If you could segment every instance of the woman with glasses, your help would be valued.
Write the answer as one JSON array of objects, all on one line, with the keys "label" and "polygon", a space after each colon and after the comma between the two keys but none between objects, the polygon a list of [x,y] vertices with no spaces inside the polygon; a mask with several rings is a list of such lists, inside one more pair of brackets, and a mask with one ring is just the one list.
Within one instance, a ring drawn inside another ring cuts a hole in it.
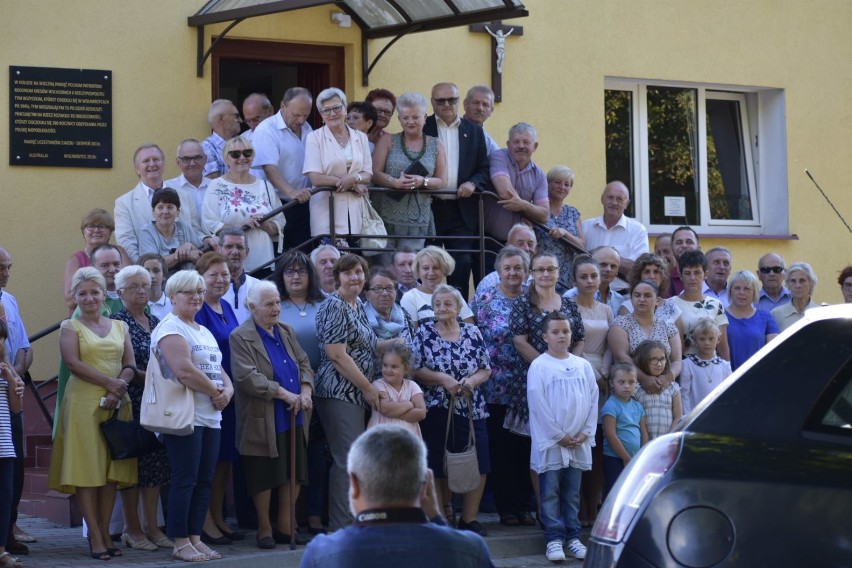
[{"label": "woman with glasses", "polygon": [[203,245],[201,238],[194,230],[190,224],[180,220],[181,204],[180,197],[176,191],[170,188],[165,188],[154,191],[151,201],[152,213],[154,220],[143,227],[140,233],[139,242],[140,255],[155,253],[160,255],[164,258],[169,269],[192,269],[202,253],[200,249]]},{"label": "woman with glasses", "polygon": [[[414,327],[406,311],[396,302],[397,290],[397,278],[391,271],[377,266],[371,270],[365,294],[367,299],[365,310],[371,326],[379,341],[395,339],[399,338],[409,344],[414,332]],[[376,378],[381,378],[381,360],[377,357],[375,365]]]},{"label": "woman with glasses", "polygon": [[166,285],[166,292],[174,308],[151,333],[152,355],[157,356],[165,378],[179,381],[193,392],[195,412],[193,433],[184,436],[167,434],[161,435],[169,457],[171,479],[168,504],[167,535],[175,544],[172,555],[175,559],[186,561],[201,561],[220,558],[219,554],[200,540],[210,500],[211,486],[219,451],[221,412],[231,401],[234,391],[229,375],[222,365],[222,354],[214,336],[207,328],[196,322],[195,317],[202,309],[207,290],[204,276],[195,271],[179,271],[170,277]]},{"label": "woman with glasses", "polygon": [[374,153],[374,184],[406,192],[398,193],[375,194],[372,199],[377,211],[383,219],[389,235],[400,235],[395,244],[389,243],[389,248],[409,247],[419,251],[425,244],[424,237],[436,234],[431,207],[431,197],[427,190],[444,188],[446,173],[446,153],[442,143],[438,138],[422,134],[427,114],[427,101],[420,93],[406,92],[397,99],[397,110],[402,132],[381,138]]},{"label": "woman with glasses", "polygon": [[226,141],[222,154],[229,169],[225,174],[211,182],[204,199],[202,210],[202,223],[204,230],[212,234],[218,234],[226,227],[245,228],[245,244],[249,252],[243,266],[248,273],[271,262],[275,255],[274,238],[278,243],[278,254],[283,250],[283,229],[286,222],[282,212],[263,222],[262,217],[282,206],[274,188],[264,180],[259,179],[250,173],[255,151],[250,141],[239,136]]},{"label": "woman with glasses", "polygon": [[731,369],[735,370],[779,333],[778,325],[770,313],[755,307],[758,298],[759,288],[758,278],[750,271],[738,271],[731,278],[728,285],[728,297],[731,303],[726,309],[729,324],[727,332],[731,358]]},{"label": "woman with glasses", "polygon": [[[340,89],[330,88],[318,93],[316,104],[324,123],[323,127],[310,133],[307,137],[303,173],[308,176],[314,187],[332,187],[334,192],[334,236],[344,238],[351,234],[359,234],[361,230],[362,207],[367,198],[367,187],[372,177],[372,162],[367,135],[346,125],[346,96]],[[329,199],[329,191],[318,191],[310,199],[311,236],[324,236],[331,233]]]},{"label": "woman with glasses", "polygon": [[[120,492],[125,526],[120,540],[125,545],[138,550],[153,551],[163,548],[170,548],[174,545],[159,528],[157,510],[161,486],[169,483],[170,470],[165,447],[161,446],[157,451],[141,456],[137,460],[138,485]],[[136,264],[122,269],[115,276],[116,288],[124,307],[109,318],[127,323],[136,364],[137,372],[126,389],[131,402],[134,416],[139,418],[146,371],[150,353],[150,339],[152,330],[159,324],[160,318],[147,313],[149,294],[152,279],[147,269]],[[138,508],[141,493],[142,500],[141,523]]]},{"label": "woman with glasses", "polygon": [[[195,268],[204,280],[206,291],[201,309],[195,316],[195,321],[209,330],[215,339],[222,355],[222,369],[231,376],[231,362],[229,336],[240,324],[230,304],[222,299],[230,285],[230,273],[227,260],[223,255],[215,252],[207,252],[199,260]],[[224,521],[223,506],[226,487],[230,478],[232,463],[238,459],[238,454],[235,441],[236,419],[235,404],[231,403],[224,407],[222,411],[218,459],[212,485],[210,507],[203,526],[202,540],[208,544],[217,545],[227,545],[233,540],[240,540],[245,537],[241,533],[232,531]]]},{"label": "woman with glasses", "polygon": [[[306,353],[312,370],[315,376],[320,364],[320,346],[317,340],[316,315],[325,297],[320,288],[313,264],[308,256],[301,251],[290,250],[279,259],[274,278],[281,300],[279,319],[293,329],[296,340]],[[305,490],[308,527],[310,533],[315,535],[326,532],[323,526],[323,516],[328,473],[328,464],[326,460],[327,443],[324,431],[317,412],[309,411],[307,417],[309,422],[307,454],[309,483]]]},{"label": "woman with glasses", "polygon": [[[74,275],[79,268],[91,266],[90,255],[95,248],[103,244],[109,243],[111,236],[115,229],[115,223],[112,214],[102,209],[93,209],[82,218],[80,227],[84,240],[84,248],[72,254],[67,260],[64,275],[64,295],[69,314],[73,312],[76,304],[71,288],[71,283]],[[118,247],[124,266],[132,262],[123,247]]]},{"label": "woman with glasses", "polygon": [[369,133],[368,138],[373,145],[376,145],[380,139],[389,134],[386,129],[397,105],[397,100],[394,94],[387,89],[378,88],[370,91],[364,100],[375,108],[377,116],[377,120],[375,128]]}]

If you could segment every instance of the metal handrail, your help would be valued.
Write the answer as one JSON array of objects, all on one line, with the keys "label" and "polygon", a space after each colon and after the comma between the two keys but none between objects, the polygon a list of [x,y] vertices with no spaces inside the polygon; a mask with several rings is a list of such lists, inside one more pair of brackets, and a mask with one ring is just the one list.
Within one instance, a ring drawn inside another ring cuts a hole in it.
[{"label": "metal handrail", "polygon": [[[478,213],[479,229],[477,235],[461,236],[449,236],[435,235],[427,238],[438,238],[444,241],[469,241],[475,237],[479,247],[474,249],[458,248],[448,248],[448,252],[479,253],[480,274],[486,274],[486,254],[492,254],[486,247],[486,243],[501,244],[497,240],[485,233],[485,199],[501,200],[498,195],[489,191],[477,191],[467,199],[478,199]],[[343,236],[355,238],[368,237],[373,235],[353,234],[342,235],[335,232],[334,211],[335,187],[317,187],[310,190],[312,194],[323,191],[329,191],[329,225],[331,233],[323,235],[318,235],[289,249],[302,250],[312,248],[314,244],[324,238],[328,238],[335,243],[337,238]],[[53,418],[44,402],[57,395],[55,390],[42,396],[40,390],[50,386],[58,380],[58,375],[37,383],[33,379],[28,371],[23,379],[33,393],[45,419],[52,429]],[[289,200],[260,218],[260,222],[264,222],[300,204],[295,200]],[[29,340],[31,344],[59,330],[61,322],[56,323],[30,336]],[[399,193],[406,194],[411,191],[371,186],[367,188],[370,194],[384,193],[393,194]],[[586,254],[586,250],[561,237],[560,241],[574,253]],[[281,254],[271,261],[253,270],[250,274],[257,275],[265,272],[267,267],[277,262]],[[456,195],[456,191],[440,189],[427,191],[430,196],[445,195]],[[546,226],[524,216],[531,225],[545,231],[550,230]],[[383,249],[368,248],[364,250],[382,253]],[[406,237],[404,235],[388,234],[388,238]],[[246,225],[241,228],[248,231],[250,226]]]}]

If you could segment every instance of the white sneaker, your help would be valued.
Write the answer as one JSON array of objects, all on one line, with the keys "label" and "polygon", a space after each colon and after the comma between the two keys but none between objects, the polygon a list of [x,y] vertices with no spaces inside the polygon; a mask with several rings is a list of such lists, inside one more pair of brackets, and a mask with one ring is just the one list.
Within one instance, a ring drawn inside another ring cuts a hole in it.
[{"label": "white sneaker", "polygon": [[546,557],[549,561],[556,562],[564,562],[566,558],[561,540],[553,540],[548,543],[546,549]]},{"label": "white sneaker", "polygon": [[580,559],[584,559],[586,556],[587,548],[583,545],[579,539],[572,539],[566,546],[568,553],[575,558]]}]

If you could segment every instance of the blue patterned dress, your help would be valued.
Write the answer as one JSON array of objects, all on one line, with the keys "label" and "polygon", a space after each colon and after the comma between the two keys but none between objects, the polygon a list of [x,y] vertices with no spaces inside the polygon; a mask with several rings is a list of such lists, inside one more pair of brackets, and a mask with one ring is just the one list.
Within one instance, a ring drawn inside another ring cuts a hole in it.
[{"label": "blue patterned dress", "polygon": [[[570,290],[574,285],[571,264],[574,255],[567,246],[552,238],[548,233],[537,227],[533,229],[537,239],[537,253],[544,253],[552,255],[556,258],[561,269],[558,284]],[[558,228],[566,230],[575,237],[579,237],[578,224],[581,218],[580,212],[574,207],[567,205],[563,205],[558,215],[549,214],[548,220],[546,224],[547,228]]]}]

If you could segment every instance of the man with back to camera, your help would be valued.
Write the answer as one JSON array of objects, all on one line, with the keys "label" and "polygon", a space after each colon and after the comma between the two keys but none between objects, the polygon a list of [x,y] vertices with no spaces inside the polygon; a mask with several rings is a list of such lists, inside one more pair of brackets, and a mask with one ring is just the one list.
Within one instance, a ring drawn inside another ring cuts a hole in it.
[{"label": "man with back to camera", "polygon": [[318,535],[308,546],[301,560],[301,568],[335,568],[350,567],[379,568],[488,567],[493,566],[487,546],[481,536],[469,531],[459,531],[447,526],[439,511],[432,473],[426,466],[426,449],[424,443],[409,430],[397,425],[384,424],[369,429],[356,439],[349,451],[347,468],[350,480],[350,505],[356,523],[329,535]]}]

